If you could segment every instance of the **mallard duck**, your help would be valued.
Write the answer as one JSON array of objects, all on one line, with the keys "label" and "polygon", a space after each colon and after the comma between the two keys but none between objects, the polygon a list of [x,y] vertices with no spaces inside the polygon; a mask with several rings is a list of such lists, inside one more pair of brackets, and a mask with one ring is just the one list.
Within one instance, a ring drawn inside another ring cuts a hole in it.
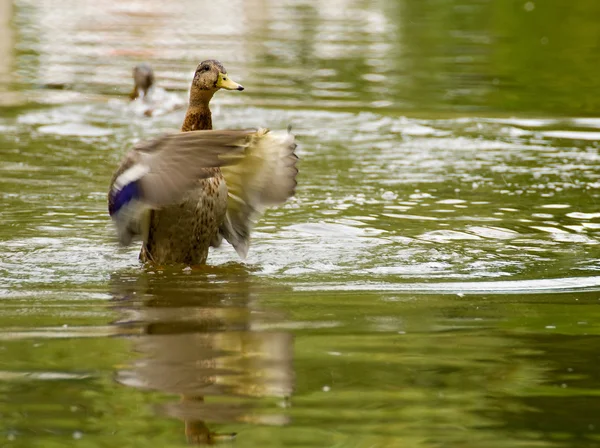
[{"label": "mallard duck", "polygon": [[134,86],[132,91],[129,96],[132,101],[139,97],[142,92],[144,100],[148,96],[148,92],[154,83],[154,73],[152,68],[146,63],[142,63],[134,67],[133,72]]},{"label": "mallard duck", "polygon": [[136,145],[125,157],[113,176],[108,197],[110,215],[115,223],[120,244],[127,245],[139,237],[143,242],[139,260],[161,264],[182,263],[192,265],[205,264],[210,246],[218,247],[224,237],[244,260],[248,252],[251,229],[266,207],[283,203],[295,193],[297,169],[296,165],[295,138],[290,131],[248,130],[231,130],[213,131],[209,103],[214,93],[221,89],[232,90],[243,90],[242,86],[231,79],[219,61],[207,60],[199,64],[193,78],[188,109],[180,132],[165,135]]},{"label": "mallard duck", "polygon": [[132,109],[138,114],[150,117],[151,116],[163,115],[182,108],[186,106],[185,102],[176,94],[172,92],[168,92],[164,89],[155,85],[155,76],[152,68],[147,64],[143,63],[134,67],[133,72],[133,76],[134,86],[132,91],[129,95]]}]

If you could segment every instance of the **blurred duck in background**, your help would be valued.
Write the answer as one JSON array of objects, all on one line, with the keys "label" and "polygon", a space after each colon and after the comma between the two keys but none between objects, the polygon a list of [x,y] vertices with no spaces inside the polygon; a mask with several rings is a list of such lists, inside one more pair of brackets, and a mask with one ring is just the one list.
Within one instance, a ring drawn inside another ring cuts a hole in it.
[{"label": "blurred duck in background", "polygon": [[143,99],[147,99],[149,90],[154,84],[155,79],[153,70],[147,63],[143,63],[134,67],[133,72],[134,87],[132,91],[129,96],[132,101],[135,100],[141,96]]},{"label": "blurred duck in background", "polygon": [[134,110],[141,115],[150,116],[154,116],[163,115],[182,108],[186,105],[185,101],[175,93],[166,91],[165,89],[155,86],[155,76],[152,67],[146,63],[142,63],[135,66],[133,70],[133,77],[134,85],[133,89],[129,95]]}]

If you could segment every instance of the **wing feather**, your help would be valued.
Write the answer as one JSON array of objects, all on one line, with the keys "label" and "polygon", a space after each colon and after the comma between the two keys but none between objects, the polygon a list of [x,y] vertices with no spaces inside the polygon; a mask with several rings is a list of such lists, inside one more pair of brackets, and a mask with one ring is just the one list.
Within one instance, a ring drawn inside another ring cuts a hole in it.
[{"label": "wing feather", "polygon": [[221,235],[233,246],[242,258],[246,257],[250,242],[250,233],[255,223],[269,206],[279,205],[295,194],[297,169],[296,165],[298,158],[295,152],[296,147],[295,136],[289,132],[279,131],[275,132],[264,129],[258,129],[248,140],[243,159],[239,163],[221,168],[226,182],[229,194],[226,218],[220,230]]},{"label": "wing feather", "polygon": [[[133,238],[142,234],[145,213],[150,209],[157,209],[177,201],[200,179],[213,176],[215,172],[214,168],[236,163],[242,158],[253,130],[227,130],[225,131],[197,131],[182,133],[166,134],[154,139],[137,144],[125,157],[113,176],[108,196],[109,212],[116,225],[121,244],[129,244]],[[136,188],[126,188],[134,184]]]}]

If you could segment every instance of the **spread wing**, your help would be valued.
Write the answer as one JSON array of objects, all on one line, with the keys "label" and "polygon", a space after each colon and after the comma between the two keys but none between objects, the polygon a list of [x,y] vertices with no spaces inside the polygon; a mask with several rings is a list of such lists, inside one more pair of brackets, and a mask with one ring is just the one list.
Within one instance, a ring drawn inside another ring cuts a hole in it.
[{"label": "spread wing", "polygon": [[253,131],[243,130],[198,131],[168,134],[137,145],[128,153],[113,176],[108,196],[109,212],[115,222],[121,244],[129,244],[133,238],[143,232],[143,222],[147,210],[160,208],[178,200],[200,179],[214,175],[214,168],[236,163],[242,158],[249,139]]},{"label": "spread wing", "polygon": [[298,158],[295,153],[296,145],[294,135],[289,132],[281,131],[274,132],[266,129],[260,129],[248,138],[243,157],[238,163],[221,168],[227,185],[229,194],[226,218],[220,229],[220,233],[236,250],[243,259],[247,256],[250,240],[250,233],[254,225],[268,206],[279,205],[295,194],[297,169],[296,165]]}]

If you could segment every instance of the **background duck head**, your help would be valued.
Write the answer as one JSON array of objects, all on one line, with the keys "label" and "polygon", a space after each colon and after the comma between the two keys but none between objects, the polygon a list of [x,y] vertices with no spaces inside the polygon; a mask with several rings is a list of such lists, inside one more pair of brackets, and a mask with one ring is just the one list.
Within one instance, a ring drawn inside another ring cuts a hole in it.
[{"label": "background duck head", "polygon": [[154,73],[151,67],[147,63],[143,63],[134,67],[133,72],[134,86],[133,90],[130,94],[130,99],[134,100],[140,96],[140,91],[143,95],[143,98],[146,98],[149,90],[154,83]]}]

